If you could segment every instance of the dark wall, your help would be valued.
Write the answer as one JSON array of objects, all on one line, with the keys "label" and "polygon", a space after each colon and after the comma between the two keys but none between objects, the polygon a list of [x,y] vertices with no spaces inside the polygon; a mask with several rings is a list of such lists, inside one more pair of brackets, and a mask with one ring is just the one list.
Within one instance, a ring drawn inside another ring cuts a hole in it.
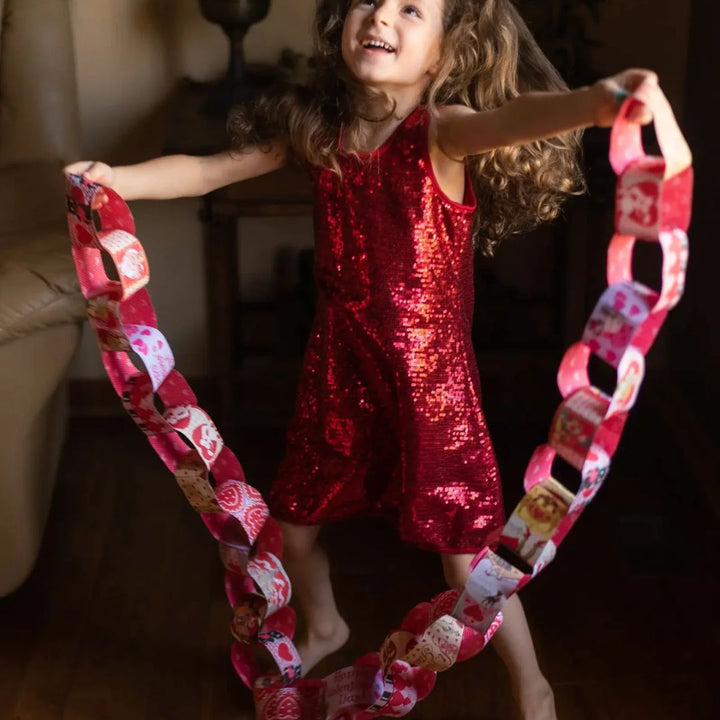
[{"label": "dark wall", "polygon": [[670,325],[671,338],[671,364],[681,392],[685,393],[707,428],[718,428],[718,404],[720,400],[720,309],[720,239],[718,230],[720,206],[720,183],[718,179],[718,160],[720,156],[720,46],[720,4],[712,0],[693,0],[689,35],[684,128],[693,153],[696,178],[693,221],[690,231],[691,250],[686,293]]},{"label": "dark wall", "polygon": [[590,26],[589,33],[599,43],[591,52],[595,69],[601,75],[610,74],[629,67],[651,68],[658,73],[663,87],[679,118],[683,118],[687,54],[689,47],[690,0],[604,0],[600,6],[599,24]]}]

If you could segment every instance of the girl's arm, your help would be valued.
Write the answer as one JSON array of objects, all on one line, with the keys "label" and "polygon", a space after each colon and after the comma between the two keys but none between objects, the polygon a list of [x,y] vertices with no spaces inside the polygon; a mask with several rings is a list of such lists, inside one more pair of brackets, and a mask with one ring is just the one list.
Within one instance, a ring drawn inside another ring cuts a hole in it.
[{"label": "girl's arm", "polygon": [[242,152],[232,153],[228,150],[208,156],[171,155],[128,166],[111,167],[101,162],[76,162],[66,167],[64,172],[82,175],[86,180],[99,183],[113,189],[126,200],[147,199],[168,199],[204,195],[220,187],[270,172],[279,168],[286,163],[286,148],[284,144],[277,142],[264,149],[256,147]]},{"label": "girl's arm", "polygon": [[[657,84],[657,75],[647,70],[628,70],[617,75],[598,82],[592,86],[568,92],[533,92],[522,95],[493,110],[478,112],[464,106],[453,106],[441,109],[437,119],[437,144],[448,157],[459,160],[500,147],[526,144],[533,141],[548,138],[593,125],[607,127],[612,125],[624,98],[629,93],[642,98],[643,89]],[[652,121],[652,114],[642,105],[629,118],[644,125]]]}]

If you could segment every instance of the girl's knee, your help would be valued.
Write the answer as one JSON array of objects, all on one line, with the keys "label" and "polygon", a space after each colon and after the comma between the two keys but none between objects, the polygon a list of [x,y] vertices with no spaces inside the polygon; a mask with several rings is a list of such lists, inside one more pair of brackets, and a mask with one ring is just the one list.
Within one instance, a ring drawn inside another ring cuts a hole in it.
[{"label": "girl's knee", "polygon": [[315,545],[319,531],[319,526],[307,526],[295,525],[283,521],[279,521],[283,537],[284,552],[294,557],[305,557],[311,552]]},{"label": "girl's knee", "polygon": [[463,555],[443,555],[442,558],[445,581],[451,589],[462,590],[470,574],[470,563],[473,556],[471,555],[461,554]]},{"label": "girl's knee", "polygon": [[450,589],[461,590],[463,589],[467,580],[469,573],[456,568],[450,569],[446,567],[444,571],[445,580]]}]

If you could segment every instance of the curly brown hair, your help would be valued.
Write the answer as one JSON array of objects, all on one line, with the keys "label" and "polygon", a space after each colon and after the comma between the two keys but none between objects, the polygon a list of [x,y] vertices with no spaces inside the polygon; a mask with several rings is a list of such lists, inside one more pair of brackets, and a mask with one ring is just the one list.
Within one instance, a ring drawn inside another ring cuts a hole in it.
[{"label": "curly brown hair", "polygon": [[[567,86],[539,47],[511,0],[445,0],[443,49],[440,68],[429,85],[423,103],[432,109],[438,105],[461,104],[480,111],[496,108],[527,91],[567,91]],[[352,0],[318,0],[314,26],[315,44],[313,80],[306,86],[285,87],[266,93],[251,104],[232,109],[228,126],[235,150],[261,145],[279,137],[287,141],[291,154],[297,159],[339,172],[340,136],[343,125],[352,128],[354,118],[383,120],[366,115],[368,95],[346,69],[341,52],[342,25]],[[573,132],[520,146],[502,147],[467,159],[478,204],[473,235],[476,246],[490,256],[503,236],[530,229],[557,216],[567,195],[581,193],[585,186],[579,163],[581,132]]]}]

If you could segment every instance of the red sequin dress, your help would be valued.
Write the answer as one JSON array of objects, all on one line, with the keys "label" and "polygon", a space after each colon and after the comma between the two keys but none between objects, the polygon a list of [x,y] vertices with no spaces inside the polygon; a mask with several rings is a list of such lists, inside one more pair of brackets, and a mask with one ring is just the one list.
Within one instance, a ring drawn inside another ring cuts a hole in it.
[{"label": "red sequin dress", "polygon": [[486,544],[489,533],[505,523],[497,464],[481,407],[479,378],[470,336],[474,297],[471,231],[475,201],[469,181],[463,205],[446,198],[433,175],[428,148],[429,113],[418,107],[381,148],[364,157],[342,156],[342,179],[325,169],[315,173],[316,280],[319,300],[299,386],[294,419],[289,427],[287,453],[268,500],[273,516],[296,524],[321,524],[367,512],[396,511],[401,540],[416,547],[442,552],[477,552]]}]

